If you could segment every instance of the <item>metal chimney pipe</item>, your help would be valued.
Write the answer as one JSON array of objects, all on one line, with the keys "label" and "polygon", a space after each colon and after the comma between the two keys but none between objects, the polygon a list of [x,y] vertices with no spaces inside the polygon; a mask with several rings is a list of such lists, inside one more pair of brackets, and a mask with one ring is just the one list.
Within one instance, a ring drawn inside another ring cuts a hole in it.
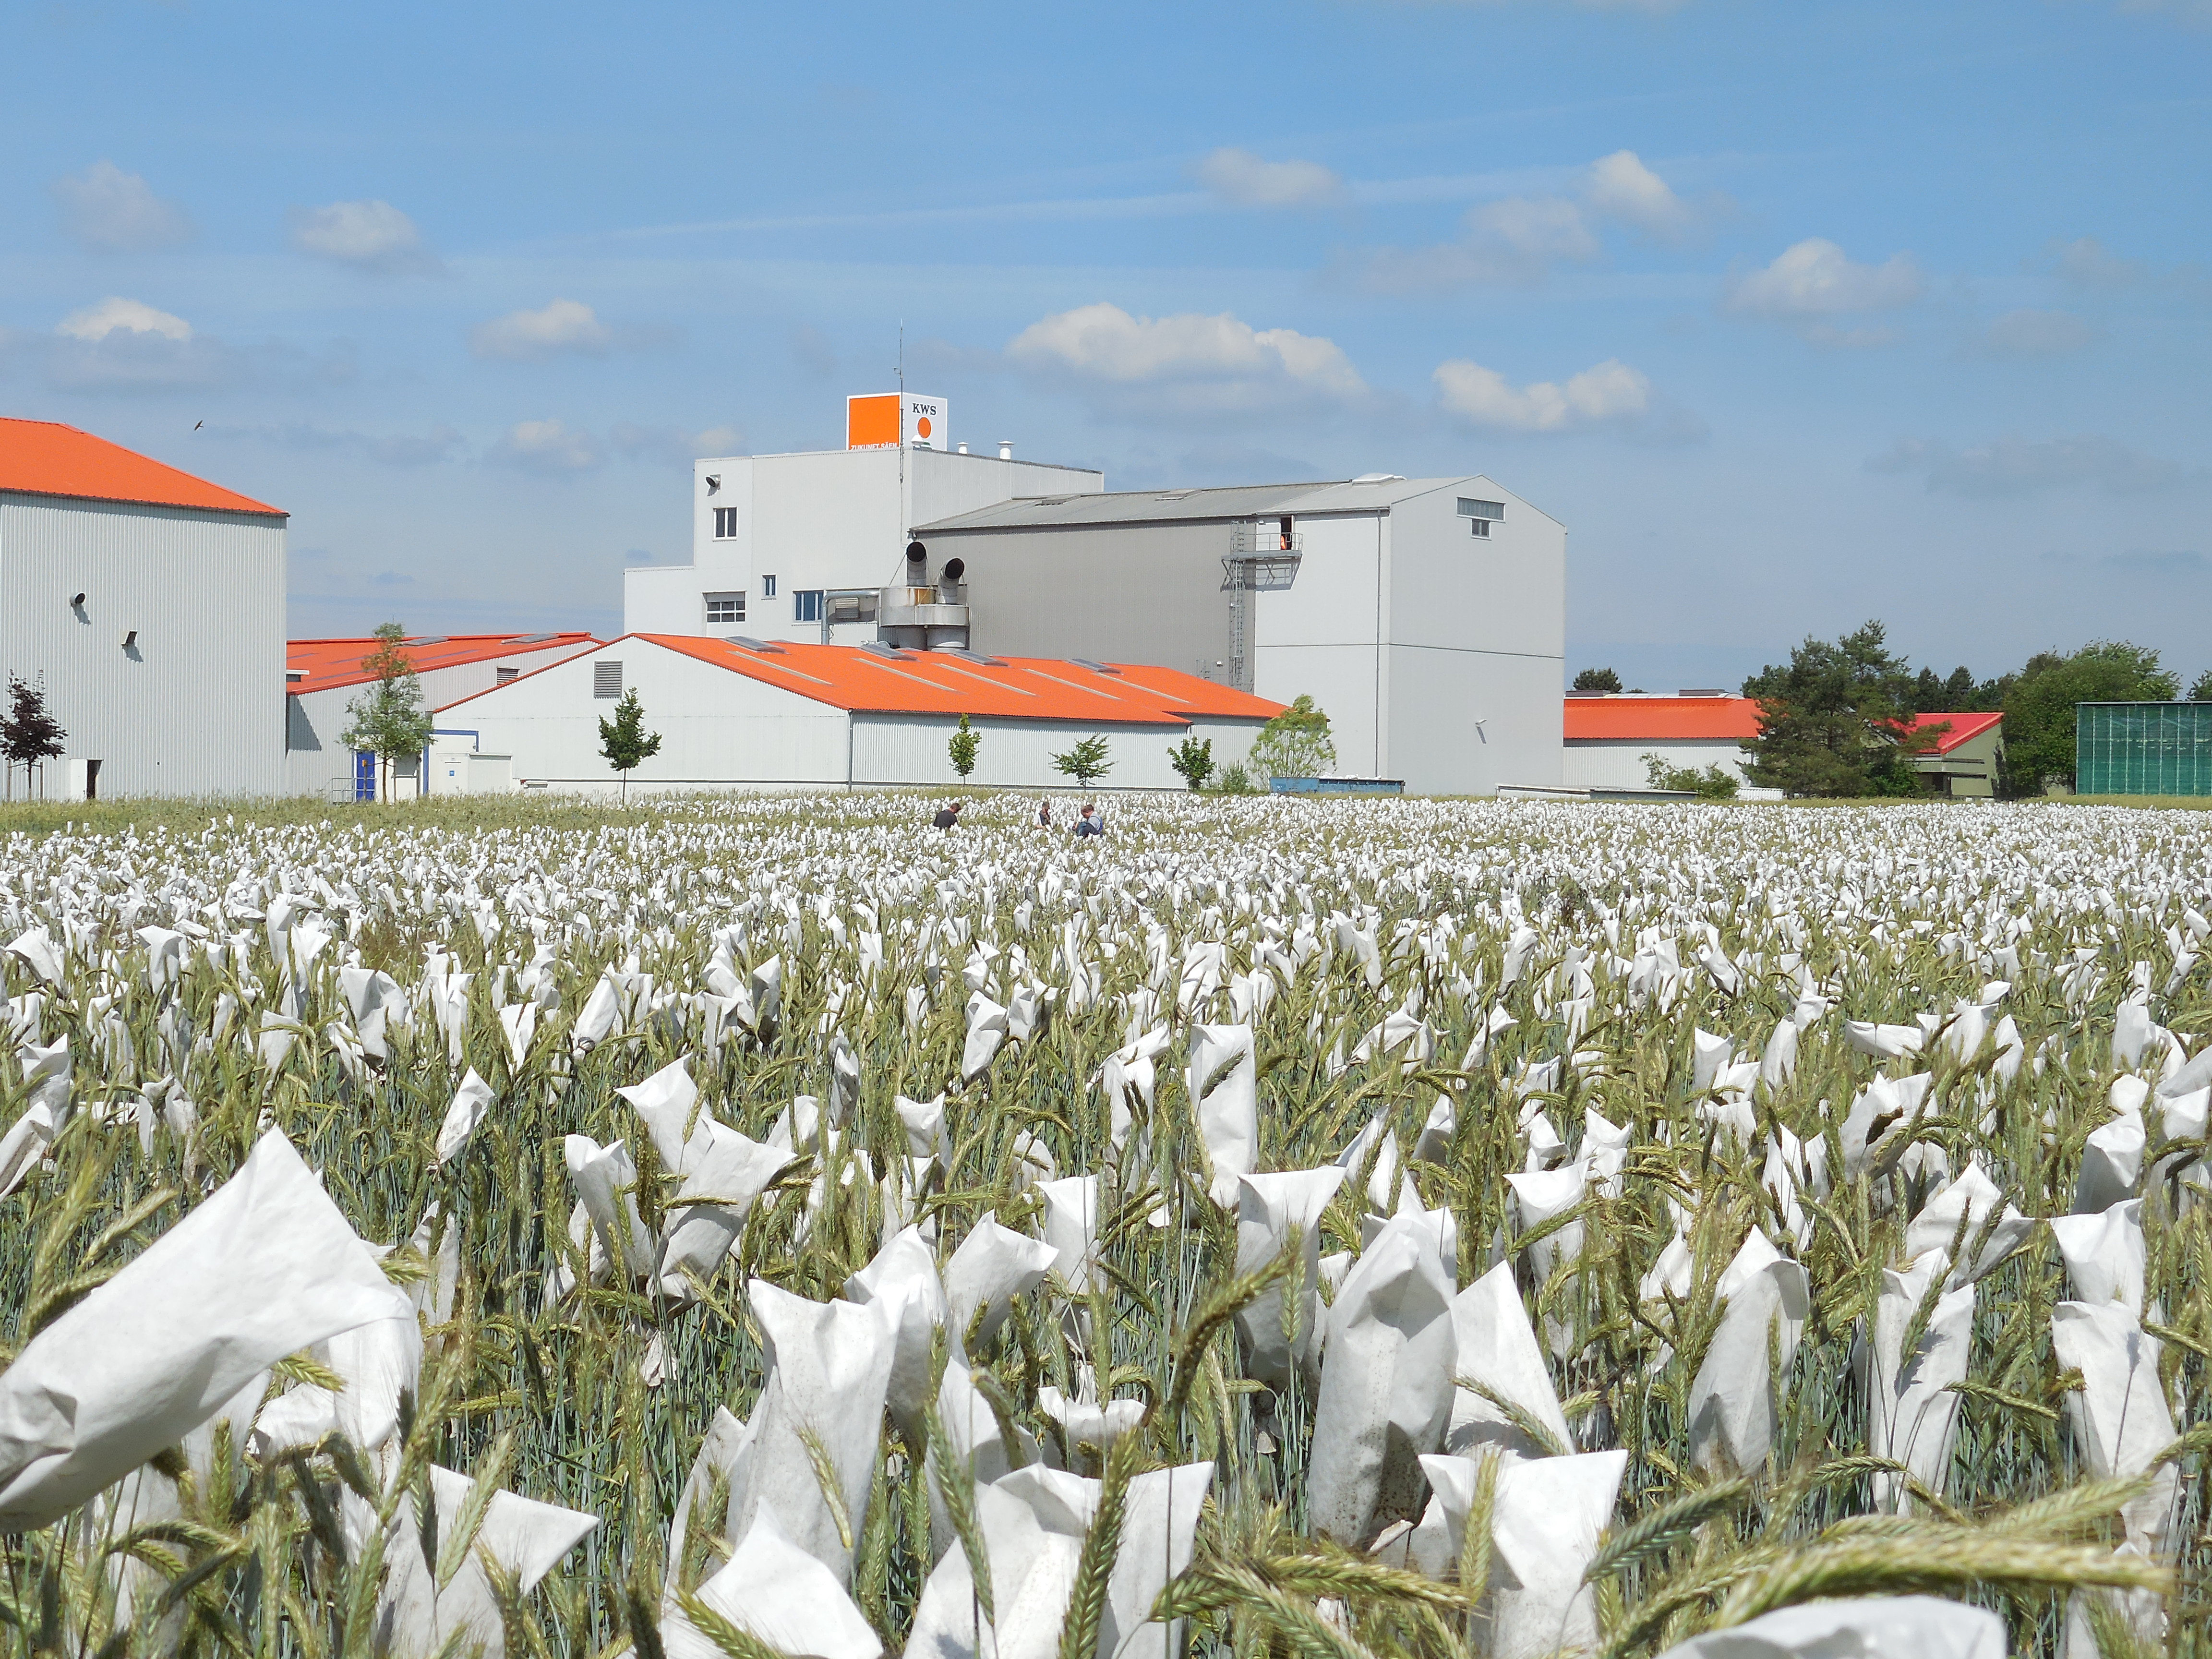
[{"label": "metal chimney pipe", "polygon": [[1000,440],[999,458],[1002,459],[1010,460],[1013,458],[1013,440]]}]

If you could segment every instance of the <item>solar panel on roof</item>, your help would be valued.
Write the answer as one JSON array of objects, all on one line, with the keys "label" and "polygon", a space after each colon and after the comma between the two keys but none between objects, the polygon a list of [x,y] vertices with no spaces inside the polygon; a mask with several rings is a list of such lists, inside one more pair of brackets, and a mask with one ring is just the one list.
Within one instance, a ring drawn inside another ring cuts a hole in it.
[{"label": "solar panel on roof", "polygon": [[1073,658],[1066,660],[1102,674],[1120,675],[1121,669],[1088,659]]},{"label": "solar panel on roof", "polygon": [[783,647],[747,636],[728,636],[728,642],[756,653],[769,654],[786,654]]}]

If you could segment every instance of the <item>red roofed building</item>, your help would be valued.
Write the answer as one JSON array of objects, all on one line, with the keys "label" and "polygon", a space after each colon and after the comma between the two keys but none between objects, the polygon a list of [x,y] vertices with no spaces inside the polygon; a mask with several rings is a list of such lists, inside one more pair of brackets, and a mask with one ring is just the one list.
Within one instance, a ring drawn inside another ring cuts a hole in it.
[{"label": "red roofed building", "polygon": [[611,790],[620,781],[601,756],[599,722],[625,692],[635,690],[662,749],[632,774],[639,787],[716,789],[843,784],[878,786],[956,784],[946,744],[963,714],[981,737],[974,785],[1075,790],[1073,781],[1054,771],[1049,757],[1094,732],[1108,738],[1112,769],[1095,789],[1182,789],[1167,751],[1188,736],[1210,740],[1217,768],[1241,760],[1279,704],[1176,670],[1089,660],[1007,657],[952,648],[919,650],[635,633],[442,708],[439,725],[477,732],[484,751],[512,755],[514,778],[530,787]]},{"label": "red roofed building", "polygon": [[[369,799],[375,796],[374,770],[339,741],[349,723],[348,706],[374,678],[362,665],[381,641],[359,637],[290,641],[285,672],[287,776],[289,793],[341,799]],[[400,650],[417,675],[425,708],[435,714],[446,706],[597,646],[599,641],[586,632],[507,633],[420,636],[404,641]],[[425,791],[461,793],[505,787],[503,772],[477,750],[471,733],[444,731],[440,730],[430,754],[416,766],[404,763],[395,769],[390,793],[399,799]]]},{"label": "red roofed building", "polygon": [[[1779,792],[1751,787],[1743,770],[1743,747],[1759,734],[1759,709],[1755,699],[1696,691],[1671,696],[1634,694],[1568,694],[1564,710],[1564,783],[1569,789],[1637,790],[1650,787],[1646,757],[1656,755],[1670,769],[1701,770],[1716,764],[1738,775],[1741,799],[1779,799]],[[1959,797],[1991,796],[2002,763],[2001,714],[1920,714],[1915,722],[1920,728],[1948,725],[1932,749],[1915,758],[1932,793]]]},{"label": "red roofed building", "polygon": [[284,784],[283,707],[271,691],[284,666],[286,513],[64,423],[0,418],[0,675],[44,686],[50,710],[66,732],[63,751],[30,786],[49,798],[141,795],[278,795]]}]

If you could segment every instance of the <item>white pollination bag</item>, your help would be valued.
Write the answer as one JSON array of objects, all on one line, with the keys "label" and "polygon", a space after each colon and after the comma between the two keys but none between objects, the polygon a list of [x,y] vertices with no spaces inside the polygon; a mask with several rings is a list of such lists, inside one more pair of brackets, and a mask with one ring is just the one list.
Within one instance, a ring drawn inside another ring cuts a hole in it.
[{"label": "white pollination bag", "polygon": [[[392,1522],[383,1553],[388,1572],[380,1595],[374,1636],[375,1650],[393,1659],[439,1659],[439,1656],[476,1650],[486,1659],[501,1659],[505,1653],[504,1621],[483,1559],[488,1557],[512,1578],[519,1594],[526,1594],[599,1522],[595,1516],[501,1491],[490,1497],[472,1548],[442,1590],[424,1559],[414,1497],[404,1498]],[[434,1464],[428,1474],[441,1546],[467,1503],[474,1483],[469,1476]]]},{"label": "white pollination bag", "polygon": [[1252,1026],[1200,1024],[1192,1026],[1191,1057],[1186,1078],[1188,1097],[1212,1164],[1211,1194],[1215,1203],[1226,1210],[1237,1202],[1237,1177],[1252,1172],[1258,1155],[1256,1066]]},{"label": "white pollination bag", "polygon": [[772,1504],[793,1540],[830,1569],[841,1584],[850,1583],[852,1549],[842,1540],[815,1470],[813,1453],[826,1454],[855,1540],[864,1523],[878,1446],[880,1425],[897,1340],[891,1323],[875,1308],[844,1302],[816,1303],[757,1279],[749,1287],[749,1300],[766,1346],[769,1370],[732,1483],[725,1536],[743,1537],[763,1505]]},{"label": "white pollination bag", "polygon": [[[2052,1315],[2052,1346],[2059,1367],[2080,1370],[2083,1387],[2065,1395],[2065,1406],[2091,1474],[2100,1479],[2140,1474],[2177,1437],[2157,1372],[2161,1345],[2142,1330],[2136,1314],[2117,1303],[2060,1302]],[[2150,1489],[2120,1510],[2127,1540],[2155,1558],[2171,1527],[2179,1485],[2179,1473],[2172,1462],[2159,1466]]]},{"label": "white pollination bag", "polygon": [[[1320,1218],[1346,1176],[1343,1166],[1332,1164],[1314,1170],[1243,1176],[1239,1178],[1237,1249],[1234,1270],[1239,1278],[1265,1267],[1281,1255],[1293,1229],[1301,1234],[1303,1242],[1294,1283],[1278,1279],[1234,1316],[1247,1376],[1277,1390],[1287,1389],[1297,1370],[1312,1381],[1320,1348],[1318,1285]],[[1291,1332],[1285,1334],[1285,1296],[1291,1298]]]},{"label": "white pollination bag", "polygon": [[264,1133],[236,1175],[110,1279],[36,1335],[0,1377],[0,1533],[39,1527],[59,1517],[208,1420],[259,1371],[301,1348],[376,1320],[413,1316],[409,1299],[392,1285],[280,1132]]},{"label": "white pollination bag", "polygon": [[[1536,1659],[1594,1652],[1599,1644],[1594,1589],[1583,1580],[1613,1512],[1628,1454],[1616,1450],[1508,1463],[1498,1471],[1492,1517],[1492,1556],[1489,1592],[1477,1617],[1487,1637],[1478,1647],[1492,1659]],[[1443,1577],[1458,1567],[1481,1466],[1480,1459],[1425,1455],[1420,1462],[1435,1494],[1412,1540],[1411,1564],[1434,1577]]]},{"label": "white pollination bag", "polygon": [[2053,1217],[2049,1223],[2073,1284],[2076,1300],[2091,1304],[2117,1303],[2139,1316],[2142,1314],[2148,1249],[2142,1219],[2142,1200],[2136,1199],[2115,1204],[2100,1214]]},{"label": "white pollination bag", "polygon": [[441,1166],[455,1158],[465,1148],[495,1098],[493,1089],[471,1066],[452,1099],[437,1139],[433,1164]]},{"label": "white pollination bag", "polygon": [[[1554,1435],[1560,1448],[1572,1449],[1572,1436],[1559,1401],[1556,1389],[1516,1285],[1511,1265],[1503,1261],[1454,1298],[1449,1311],[1455,1335],[1455,1382],[1479,1383],[1495,1396],[1521,1408]],[[1455,1457],[1473,1457],[1484,1451],[1497,1451],[1515,1461],[1551,1455],[1553,1449],[1536,1442],[1513,1421],[1512,1415],[1475,1388],[1455,1386],[1443,1450]]]},{"label": "white pollination bag", "polygon": [[[789,1538],[769,1505],[763,1505],[725,1565],[697,1589],[697,1599],[730,1624],[789,1659],[878,1659],[884,1651],[882,1643],[834,1573]],[[665,1607],[659,1631],[667,1659],[728,1659],[723,1649],[708,1638],[679,1608]]]},{"label": "white pollination bag", "polygon": [[1818,1601],[1784,1608],[1736,1626],[1701,1634],[1666,1650],[1660,1659],[2007,1659],[2009,1650],[2002,1618],[1989,1609],[1931,1596],[1917,1595]]},{"label": "white pollination bag", "polygon": [[1058,1255],[1053,1246],[997,1224],[994,1212],[986,1212],[945,1265],[942,1275],[954,1342],[967,1352],[971,1334],[976,1349],[988,1345],[1011,1309],[1012,1299],[1041,1285]]},{"label": "white pollination bag", "polygon": [[1450,1413],[1455,1335],[1450,1313],[1452,1277],[1442,1257],[1435,1218],[1410,1212],[1392,1218],[1354,1264],[1329,1309],[1326,1356],[1316,1413],[1309,1483],[1309,1511],[1313,1531],[1350,1547],[1364,1547],[1392,1520],[1415,1518],[1423,1483],[1418,1457],[1438,1449]]},{"label": "white pollination bag", "polygon": [[887,1389],[887,1403],[896,1425],[911,1449],[923,1444],[923,1419],[930,1397],[934,1335],[948,1317],[948,1305],[933,1256],[917,1227],[908,1227],[894,1237],[866,1266],[848,1279],[843,1290],[847,1300],[875,1307],[894,1332],[894,1357]]},{"label": "white pollination bag", "polygon": [[[904,1650],[905,1659],[1055,1659],[1085,1540],[1103,1493],[1101,1481],[1033,1466],[974,1488],[975,1510],[984,1536],[994,1619],[986,1619],[966,1553],[957,1546],[945,1551],[926,1583]],[[1182,1647],[1180,1630],[1148,1622],[1152,1608],[1170,1578],[1189,1565],[1196,1522],[1213,1472],[1208,1462],[1149,1472],[1132,1479],[1125,1494],[1122,1528],[1107,1587],[1095,1659],[1167,1659]]]},{"label": "white pollination bag", "polygon": [[[1952,1389],[1966,1377],[1976,1293],[1971,1283],[1940,1293],[1912,1353],[1902,1352],[1904,1340],[1934,1280],[1948,1273],[1949,1256],[1939,1249],[1920,1256],[1904,1271],[1885,1270],[1874,1320],[1873,1339],[1866,1373],[1869,1417],[1868,1446],[1870,1455],[1904,1462],[1923,1486],[1941,1498],[1946,1490],[1962,1397]],[[1903,1492],[1902,1479],[1886,1470],[1871,1476],[1876,1512],[1897,1512]]]},{"label": "white pollination bag", "polygon": [[1762,1234],[1753,1229],[1715,1288],[1726,1310],[1692,1386],[1689,1401],[1691,1456],[1699,1469],[1756,1472],[1765,1467],[1777,1425],[1777,1392],[1783,1385],[1811,1307],[1808,1277],[1802,1266],[1781,1256]]}]

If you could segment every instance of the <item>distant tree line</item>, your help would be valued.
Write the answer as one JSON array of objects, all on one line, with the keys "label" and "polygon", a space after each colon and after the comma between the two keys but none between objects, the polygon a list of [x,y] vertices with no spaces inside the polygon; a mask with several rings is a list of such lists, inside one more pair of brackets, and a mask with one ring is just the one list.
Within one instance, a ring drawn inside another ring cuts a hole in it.
[{"label": "distant tree line", "polygon": [[[2074,787],[2076,703],[2088,702],[2170,702],[2181,697],[2179,675],[2162,665],[2158,650],[2121,641],[2094,641],[2070,652],[2039,652],[2018,670],[1981,679],[1962,665],[1943,676],[1929,666],[1917,670],[1887,647],[1882,623],[1873,620],[1834,642],[1808,638],[1784,665],[1770,665],[1745,680],[1741,694],[1760,703],[1760,736],[1746,746],[1746,773],[1753,784],[1800,797],[1908,797],[1928,792],[1913,757],[1936,747],[1944,733],[1913,726],[1919,714],[2003,714],[2003,763],[1995,783],[1999,795],[2018,799]],[[1573,683],[1577,690],[1620,691],[1622,681],[1610,667],[1582,670]],[[2212,702],[2212,669],[2191,685],[2187,700]],[[1697,787],[1670,775],[1670,787]]]}]

